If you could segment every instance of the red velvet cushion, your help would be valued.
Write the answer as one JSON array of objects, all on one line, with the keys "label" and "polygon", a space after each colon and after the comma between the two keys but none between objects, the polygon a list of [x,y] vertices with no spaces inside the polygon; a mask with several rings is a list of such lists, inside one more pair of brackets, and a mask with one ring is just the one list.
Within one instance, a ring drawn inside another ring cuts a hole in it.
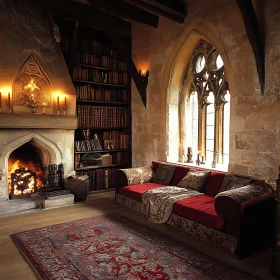
[{"label": "red velvet cushion", "polygon": [[174,203],[173,208],[173,213],[194,221],[211,228],[218,229],[222,229],[224,225],[224,218],[218,215],[214,207],[214,197],[205,195],[197,196],[180,200]]},{"label": "red velvet cushion", "polygon": [[176,168],[172,179],[170,183],[171,186],[177,186],[179,183],[186,175],[190,169],[191,168],[190,166],[176,165]]},{"label": "red velvet cushion", "polygon": [[161,162],[159,161],[152,161],[152,166],[154,173],[156,172]]},{"label": "red velvet cushion", "polygon": [[144,192],[150,189],[156,188],[158,187],[165,186],[160,184],[154,183],[143,183],[145,184],[133,185],[124,187],[119,190],[119,194],[123,195],[124,196],[137,201],[140,202],[142,201],[142,196]]},{"label": "red velvet cushion", "polygon": [[212,196],[216,196],[218,193],[222,185],[224,178],[226,174],[225,172],[211,171],[211,176],[210,176],[207,184],[204,190],[204,194],[207,195]]}]

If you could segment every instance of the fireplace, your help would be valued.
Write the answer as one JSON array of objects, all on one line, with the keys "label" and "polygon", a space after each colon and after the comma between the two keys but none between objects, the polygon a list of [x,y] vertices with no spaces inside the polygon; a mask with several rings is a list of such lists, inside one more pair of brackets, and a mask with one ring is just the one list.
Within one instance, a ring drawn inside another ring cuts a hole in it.
[{"label": "fireplace", "polygon": [[39,147],[34,145],[33,141],[29,141],[12,152],[8,160],[8,177],[9,197],[24,197],[30,195],[34,193],[44,186],[44,173],[46,168],[43,162],[43,154]]},{"label": "fireplace", "polygon": [[[45,185],[44,178],[44,168],[52,164],[57,167],[62,163],[64,171],[64,178],[74,167],[74,132],[77,127],[76,106],[76,93],[59,43],[55,40],[53,32],[53,22],[51,17],[47,17],[38,9],[26,1],[17,1],[7,0],[0,10],[1,26],[1,43],[0,92],[0,200],[10,200],[11,196],[11,173],[16,173],[17,180],[20,180],[21,173],[27,172],[28,174],[22,176],[30,176],[31,185],[35,188],[32,176],[36,177],[36,187],[38,192]],[[11,161],[16,162],[18,154],[23,154],[26,149],[34,156],[23,155],[13,172],[11,172]],[[25,186],[20,187],[25,191],[19,191],[20,195],[28,191]],[[10,204],[16,201],[23,201],[23,199],[12,199]],[[35,176],[26,171],[35,172]]]},{"label": "fireplace", "polygon": [[9,198],[22,198],[31,196],[31,194],[38,192],[42,194],[54,191],[62,190],[64,187],[63,182],[64,168],[62,163],[57,165],[50,163],[48,158],[40,147],[35,141],[29,141],[13,151],[9,157],[8,162],[8,184]]}]

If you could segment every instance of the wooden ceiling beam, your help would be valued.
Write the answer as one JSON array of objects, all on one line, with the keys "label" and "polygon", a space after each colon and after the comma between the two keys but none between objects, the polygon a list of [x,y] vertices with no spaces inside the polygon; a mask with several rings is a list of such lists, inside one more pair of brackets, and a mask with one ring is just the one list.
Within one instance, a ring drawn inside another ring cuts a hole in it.
[{"label": "wooden ceiling beam", "polygon": [[[171,6],[167,6],[162,4],[157,1],[153,0],[123,0],[125,1],[139,7],[150,11],[156,14],[170,19],[174,21],[179,23],[183,23],[187,13],[186,14],[186,9],[184,6],[176,9]],[[168,3],[171,3],[170,4],[174,2]]]},{"label": "wooden ceiling beam", "polygon": [[258,75],[261,91],[262,95],[264,94],[265,78],[265,57],[264,48],[265,44],[263,39],[261,37],[260,29],[255,11],[253,6],[251,0],[236,0],[237,4],[238,5],[242,15],[246,30],[249,41],[252,47],[255,58]]},{"label": "wooden ceiling beam", "polygon": [[113,0],[115,1],[107,0],[100,1],[96,0],[88,0],[94,8],[112,15],[115,16],[131,21],[135,21],[152,27],[157,28],[158,24],[158,16],[140,8],[125,2],[121,0]]},{"label": "wooden ceiling beam", "polygon": [[67,0],[40,0],[42,1],[34,0],[27,0],[31,3],[43,9],[47,9],[51,10],[54,16],[73,20],[78,21],[80,25],[83,25],[103,30],[104,29],[113,28],[115,32],[123,36],[131,37],[131,23],[127,21],[121,20],[120,18],[113,16],[101,11],[97,10],[90,6]]}]

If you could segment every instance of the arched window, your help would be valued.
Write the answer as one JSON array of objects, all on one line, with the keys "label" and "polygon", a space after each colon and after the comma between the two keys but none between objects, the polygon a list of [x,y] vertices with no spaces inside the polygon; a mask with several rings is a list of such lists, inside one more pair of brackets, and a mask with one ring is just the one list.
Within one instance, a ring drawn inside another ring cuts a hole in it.
[{"label": "arched window", "polygon": [[[229,86],[226,79],[223,61],[221,57],[213,45],[208,42],[201,40],[193,52],[191,59],[186,72],[189,83],[186,96],[186,103],[184,123],[186,124],[183,137],[185,145],[193,152],[193,159],[197,160],[197,153],[199,153],[200,161],[205,161],[208,166],[215,167],[217,163],[223,165],[227,168],[229,160],[229,132],[230,110],[230,99]],[[189,119],[191,116],[191,122]]]}]

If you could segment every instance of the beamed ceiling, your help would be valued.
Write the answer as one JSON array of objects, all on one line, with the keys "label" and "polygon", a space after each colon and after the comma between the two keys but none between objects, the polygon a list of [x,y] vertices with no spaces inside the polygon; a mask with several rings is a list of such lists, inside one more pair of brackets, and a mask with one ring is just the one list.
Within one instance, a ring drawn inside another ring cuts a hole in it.
[{"label": "beamed ceiling", "polygon": [[[72,20],[82,26],[87,26],[97,28],[103,30],[117,50],[123,55],[128,67],[128,70],[137,87],[145,107],[146,105],[146,95],[141,88],[141,79],[136,68],[129,52],[122,44],[121,36],[131,37],[131,22],[135,22],[149,26],[157,29],[160,15],[171,20],[183,24],[187,16],[187,8],[185,0],[39,0],[26,0],[34,5],[39,6],[49,16],[50,14],[56,18]],[[252,4],[252,0],[236,0],[236,4],[239,8],[244,22],[246,31],[254,53],[261,88],[263,93],[264,83],[264,42],[260,33],[259,24],[257,20],[254,8]]]}]

